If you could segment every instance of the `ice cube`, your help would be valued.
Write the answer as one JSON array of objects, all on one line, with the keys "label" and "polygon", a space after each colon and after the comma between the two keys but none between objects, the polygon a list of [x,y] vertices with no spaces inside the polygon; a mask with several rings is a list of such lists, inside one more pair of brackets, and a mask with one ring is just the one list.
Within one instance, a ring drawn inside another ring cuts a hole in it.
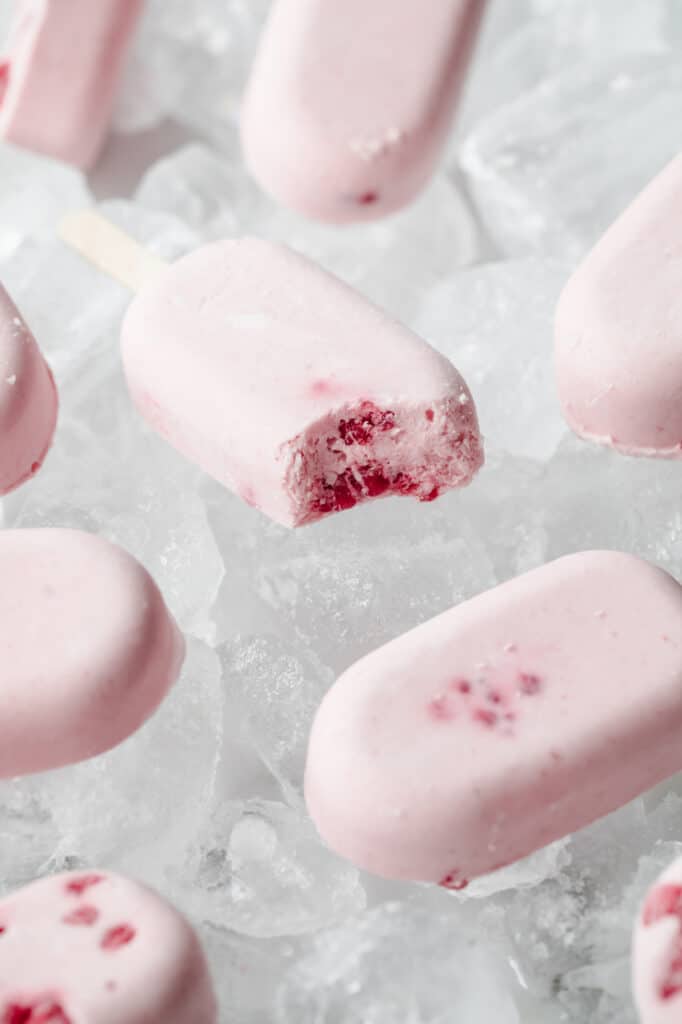
[{"label": "ice cube", "polygon": [[486,445],[524,456],[545,459],[552,455],[567,429],[559,408],[554,385],[553,350],[553,324],[556,301],[567,276],[566,267],[546,260],[529,259],[485,265],[455,274],[437,286],[425,296],[415,323],[417,331],[447,356],[461,371],[472,389]]},{"label": "ice cube", "polygon": [[70,210],[88,207],[92,200],[82,174],[64,164],[5,143],[0,143],[0,181],[2,185],[0,192],[0,274],[5,275],[2,265],[11,255],[25,238],[53,239],[58,220]]},{"label": "ice cube", "polygon": [[455,914],[434,913],[432,909],[392,902],[380,906],[317,939],[311,952],[294,966],[277,994],[277,1024],[298,1024],[307,1020],[328,1024],[354,1024],[361,1021],[373,1024],[395,1024],[404,1021],[416,1024],[447,1024],[454,1021],[505,1024],[518,1024],[520,1017],[514,1000],[513,987],[493,949],[486,949],[470,934],[465,934]]},{"label": "ice cube", "polygon": [[273,995],[286,972],[307,947],[306,939],[300,937],[281,939],[270,938],[258,939],[238,934],[226,929],[204,924],[200,930],[202,941],[209,963],[220,1008],[220,1024],[273,1024]]},{"label": "ice cube", "polygon": [[0,781],[0,896],[31,881],[45,871],[58,843],[59,831],[49,799],[40,777]]},{"label": "ice cube", "polygon": [[300,802],[309,729],[322,696],[333,680],[330,672],[277,636],[266,635],[239,639],[223,644],[220,652],[228,699],[236,719],[241,722],[248,739],[262,760],[280,784],[287,800],[295,804]]},{"label": "ice cube", "polygon": [[467,898],[485,898],[503,892],[533,888],[549,878],[555,877],[566,864],[570,862],[570,856],[566,851],[568,839],[561,839],[515,863],[472,881],[462,893]]},{"label": "ice cube", "polygon": [[337,674],[360,656],[412,626],[494,583],[495,577],[479,530],[458,505],[460,494],[447,495],[428,506],[402,498],[389,499],[351,510],[297,532],[274,526],[252,509],[244,515],[242,530],[232,530],[225,523],[224,498],[215,490],[211,516],[224,562],[232,567],[221,593],[219,632],[240,615],[240,606],[247,600],[268,631],[289,638]]},{"label": "ice cube", "polygon": [[668,39],[667,16],[668,0],[633,0],[625,6],[620,0],[601,0],[597,5],[591,0],[539,0],[523,5],[515,13],[511,3],[498,3],[491,7],[469,81],[458,124],[466,132],[480,117],[497,109],[555,75],[586,65],[593,67],[630,54],[663,52]]},{"label": "ice cube", "polygon": [[330,852],[321,844],[307,816],[280,803],[252,798],[244,802],[223,803],[212,811],[209,821],[199,833],[176,881],[181,900],[197,919],[253,937],[290,936],[316,930],[360,911],[365,906],[365,896],[357,871]]},{"label": "ice cube", "polygon": [[679,577],[682,573],[682,510],[679,499],[680,489],[679,466],[670,461],[629,458],[610,450],[582,442],[571,435],[562,444],[554,459],[550,462],[535,500],[545,503],[547,513],[548,557],[555,557],[573,550],[603,548],[623,549],[652,560]]},{"label": "ice cube", "polygon": [[128,61],[114,119],[118,131],[135,132],[149,127],[168,117],[182,119],[219,139],[236,115],[240,94],[254,54],[259,31],[267,9],[267,0],[209,0],[149,0]]},{"label": "ice cube", "polygon": [[507,928],[512,942],[512,959],[525,988],[538,999],[551,1001],[563,1007],[564,1020],[579,1024],[587,1019],[605,1024],[621,1013],[621,1019],[630,1021],[629,952],[634,916],[650,883],[679,852],[681,844],[671,839],[679,834],[682,800],[666,783],[660,793],[641,798],[574,835],[565,846],[558,872],[533,890],[509,893],[505,899]]},{"label": "ice cube", "polygon": [[232,152],[217,152],[203,144],[195,143],[183,147],[155,163],[143,177],[136,193],[136,201],[146,208],[167,213],[171,211],[198,232],[216,238],[233,236],[240,233],[265,202],[256,185],[250,181],[244,167],[236,143]]},{"label": "ice cube", "polygon": [[[682,117],[682,72],[676,51],[654,56],[634,56],[613,61],[582,64],[545,80],[482,119],[465,139],[461,151],[461,164],[468,178],[482,218],[494,241],[506,252],[556,254],[572,259],[580,258],[624,208],[678,150],[669,128]],[[633,140],[646,140],[646,145],[633,145]]]}]

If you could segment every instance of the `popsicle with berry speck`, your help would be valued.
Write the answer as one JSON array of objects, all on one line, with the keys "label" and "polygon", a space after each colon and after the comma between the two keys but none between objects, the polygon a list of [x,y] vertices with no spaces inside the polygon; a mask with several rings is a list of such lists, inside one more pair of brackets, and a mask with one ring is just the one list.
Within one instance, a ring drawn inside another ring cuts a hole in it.
[{"label": "popsicle with berry speck", "polygon": [[390,214],[413,199],[430,178],[439,159],[462,91],[487,0],[372,0],[274,0],[245,94],[241,118],[241,133],[245,159],[258,183],[279,201],[312,218],[337,223],[372,220]]},{"label": "popsicle with berry speck", "polygon": [[635,556],[614,552],[588,552],[567,556],[489,590],[412,630],[353,665],[328,692],[313,723],[306,767],[306,801],[321,835],[333,849],[356,864],[381,876],[438,882],[455,890],[471,879],[504,866],[610,812],[682,768],[682,587],[671,576]]},{"label": "popsicle with berry speck", "polygon": [[0,1024],[139,1024],[162,1020],[166,1024],[216,1024],[216,1005],[205,959],[197,937],[187,921],[155,892],[128,879],[99,870],[49,877],[0,900]]},{"label": "popsicle with berry speck", "polygon": [[92,212],[69,218],[62,227],[62,236],[92,260],[139,292],[126,315],[122,332],[123,365],[133,401],[147,422],[177,449],[270,518],[288,526],[300,526],[374,498],[402,494],[428,503],[447,490],[468,484],[483,463],[483,451],[473,399],[460,374],[447,359],[329,273],[284,246],[253,239],[230,240],[206,245],[166,268]]}]

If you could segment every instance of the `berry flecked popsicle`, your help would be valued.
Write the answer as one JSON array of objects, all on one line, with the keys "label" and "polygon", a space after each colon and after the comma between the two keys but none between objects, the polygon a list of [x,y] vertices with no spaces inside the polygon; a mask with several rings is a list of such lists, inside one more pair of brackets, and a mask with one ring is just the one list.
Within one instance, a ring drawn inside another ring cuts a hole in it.
[{"label": "berry flecked popsicle", "polygon": [[633,947],[633,989],[642,1024],[678,1024],[682,1017],[682,859],[678,859],[666,869],[648,892],[635,924]]},{"label": "berry flecked popsicle", "polygon": [[121,742],[150,716],[178,675],[184,654],[184,642],[151,577],[129,554],[98,537],[70,529],[0,530],[0,778],[27,774],[89,758]]},{"label": "berry flecked popsicle", "polygon": [[17,144],[86,169],[96,162],[107,132],[122,63],[145,0],[18,0],[16,16],[4,57],[0,61],[0,137]]},{"label": "berry flecked popsicle", "polygon": [[300,526],[369,499],[389,494],[410,495],[428,502],[445,490],[468,483],[482,464],[483,456],[473,399],[459,373],[444,357],[327,272],[285,247],[250,239],[209,244],[152,276],[132,303],[122,330],[123,363],[133,400],[146,420],[175,447],[272,519],[289,526]]},{"label": "berry flecked popsicle", "polygon": [[215,1024],[218,1015],[205,959],[196,935],[182,916],[156,893],[125,878],[98,871],[53,876],[33,884],[0,901],[0,1023],[5,1024],[124,1024]]},{"label": "berry flecked popsicle", "polygon": [[428,180],[440,155],[463,85],[486,0],[371,0],[275,0],[259,49],[244,100],[241,122],[242,141],[246,160],[257,181],[278,200],[308,216],[332,223],[373,219],[395,211],[413,199]]},{"label": "berry flecked popsicle", "polygon": [[561,296],[556,315],[556,371],[560,399],[567,422],[578,435],[632,455],[682,458],[682,193],[682,155],[655,178],[605,234],[570,279]]},{"label": "berry flecked popsicle", "polygon": [[335,851],[380,876],[441,882],[446,887],[462,888],[468,880],[508,864],[602,816],[682,767],[682,588],[671,576],[634,556],[613,552],[590,552],[566,556],[482,594],[412,630],[352,666],[327,693],[312,728],[306,771],[306,801],[321,835]]},{"label": "berry flecked popsicle", "polygon": [[32,476],[40,468],[51,443],[57,419],[58,401],[54,380],[34,338],[8,294],[0,283],[0,495],[7,493]]}]

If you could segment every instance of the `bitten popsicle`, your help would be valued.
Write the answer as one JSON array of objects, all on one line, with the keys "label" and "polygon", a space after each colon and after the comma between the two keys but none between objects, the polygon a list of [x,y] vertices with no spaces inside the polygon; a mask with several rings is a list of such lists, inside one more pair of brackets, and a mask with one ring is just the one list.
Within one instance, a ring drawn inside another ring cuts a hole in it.
[{"label": "bitten popsicle", "polygon": [[678,1024],[682,1017],[682,859],[678,859],[665,870],[649,891],[635,923],[633,947],[633,989],[642,1024]]},{"label": "bitten popsicle", "polygon": [[184,657],[184,642],[152,578],[130,555],[99,537],[78,531],[58,529],[0,530],[0,779],[45,770],[91,757],[119,743],[139,727],[157,707],[177,677]]},{"label": "bitten popsicle", "polygon": [[325,221],[344,222],[374,219],[397,210],[414,198],[428,180],[439,157],[462,90],[486,0],[371,0],[275,0],[261,41],[244,100],[241,121],[242,142],[246,161],[258,182],[278,200],[308,216]]},{"label": "bitten popsicle", "polygon": [[587,552],[564,557],[492,589],[410,631],[356,663],[336,682],[323,701],[312,728],[306,771],[306,799],[312,819],[332,849],[371,872],[388,877],[433,881],[457,889],[470,879],[506,865],[608,813],[682,767],[682,588],[670,575],[633,556],[615,552]]},{"label": "bitten popsicle", "polygon": [[559,302],[556,317],[556,372],[560,399],[567,422],[577,434],[630,455],[682,458],[682,183],[682,156],[678,156],[655,178],[605,234],[567,283]]},{"label": "bitten popsicle", "polygon": [[0,1021],[5,1024],[149,1024],[154,1020],[166,1024],[216,1024],[216,1005],[205,959],[195,932],[181,915],[152,890],[127,879],[101,870],[53,876],[36,882],[0,901]]},{"label": "bitten popsicle", "polygon": [[143,0],[18,0],[16,15],[4,56],[0,62],[0,138],[88,170],[96,161],[107,133],[122,63],[143,6]]},{"label": "bitten popsicle", "polygon": [[320,268],[285,247],[250,239],[207,245],[179,261],[143,289],[130,308],[122,330],[123,361],[129,388],[140,413],[173,445],[274,520],[289,526],[300,526],[373,497],[391,494],[411,495],[428,502],[447,489],[468,483],[483,461],[473,400],[461,376],[444,357]]},{"label": "bitten popsicle", "polygon": [[447,359],[326,271],[286,247],[254,239],[227,240],[204,246],[169,267],[158,263],[96,215],[87,212],[64,225],[62,235],[96,263],[140,289],[127,314],[122,331],[123,364],[131,395],[142,416],[171,444],[244,499],[284,526],[300,526],[370,499],[393,494],[431,501],[444,491],[469,483],[484,461],[474,402],[461,376]]},{"label": "bitten popsicle", "polygon": [[0,495],[8,493],[38,471],[50,447],[57,419],[58,401],[54,380],[34,338],[10,297],[0,283]]}]

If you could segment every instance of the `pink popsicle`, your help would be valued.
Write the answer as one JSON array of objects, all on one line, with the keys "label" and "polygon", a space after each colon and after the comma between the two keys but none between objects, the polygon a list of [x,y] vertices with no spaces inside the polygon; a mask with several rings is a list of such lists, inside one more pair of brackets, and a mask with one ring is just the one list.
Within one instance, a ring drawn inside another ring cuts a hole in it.
[{"label": "pink popsicle", "polygon": [[258,182],[273,196],[308,216],[333,223],[373,219],[390,213],[409,202],[428,180],[441,152],[462,88],[486,0],[371,0],[275,0],[246,92],[242,114],[242,140],[246,160]]},{"label": "pink popsicle", "polygon": [[468,483],[484,461],[475,410],[469,391],[456,369],[440,354],[325,271],[284,247],[246,238],[205,246],[159,273],[135,298],[122,329],[123,362],[132,396],[143,417],[174,446],[274,520],[295,527],[377,496],[402,493],[428,502],[447,489]]},{"label": "pink popsicle", "polygon": [[122,63],[145,0],[18,0],[16,16],[4,58],[0,63],[0,137],[12,142],[86,169],[95,163],[106,136]]},{"label": "pink popsicle", "polygon": [[556,370],[560,399],[567,422],[578,435],[632,455],[682,458],[682,231],[682,157],[678,157],[655,178],[606,233],[567,283],[559,302],[556,319]]},{"label": "pink popsicle", "polygon": [[678,1024],[682,1017],[682,859],[678,859],[664,871],[648,893],[635,923],[633,949],[633,989],[642,1024]]},{"label": "pink popsicle", "polygon": [[94,756],[122,741],[150,716],[178,675],[184,652],[184,642],[151,577],[129,554],[98,537],[72,530],[0,530],[0,778],[32,773]]},{"label": "pink popsicle", "polygon": [[34,338],[8,294],[0,283],[0,495],[7,493],[29,478],[40,468],[51,442],[56,424],[58,401],[53,378]]},{"label": "pink popsicle", "polygon": [[306,773],[306,799],[313,820],[329,846],[359,866],[388,877],[437,881],[451,888],[462,888],[467,880],[510,863],[604,815],[682,767],[682,587],[666,573],[633,556],[614,552],[590,552],[567,556],[488,591],[405,634],[352,666],[335,684],[322,703],[312,729]]},{"label": "pink popsicle", "polygon": [[0,901],[0,1023],[5,1024],[124,1024],[215,1024],[217,1013],[206,962],[196,935],[182,916],[154,892],[127,879],[101,871],[57,875],[37,882]]}]

